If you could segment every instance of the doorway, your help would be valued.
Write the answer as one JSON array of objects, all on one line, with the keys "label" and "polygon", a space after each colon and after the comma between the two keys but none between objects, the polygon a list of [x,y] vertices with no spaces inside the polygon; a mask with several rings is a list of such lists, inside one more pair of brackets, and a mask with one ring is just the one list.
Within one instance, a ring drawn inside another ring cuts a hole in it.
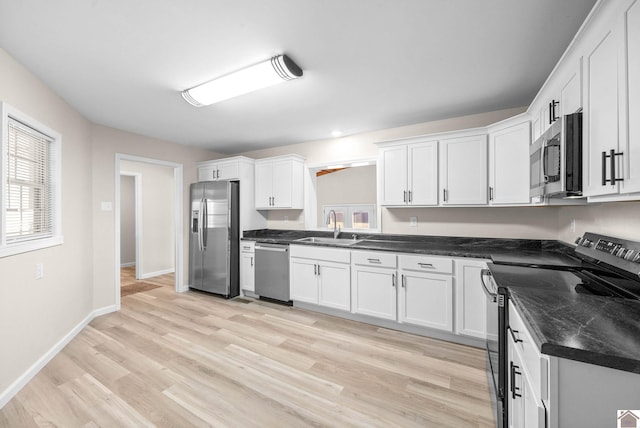
[{"label": "doorway", "polygon": [[[183,194],[182,184],[183,168],[181,164],[129,155],[116,154],[116,193],[115,197],[116,235],[115,255],[116,267],[116,308],[120,310],[122,281],[121,274],[122,264],[129,265],[128,273],[125,277],[127,282],[155,282],[160,278],[165,285],[168,277],[172,277],[174,289],[178,292],[185,291],[183,276],[183,212],[182,208]],[[130,192],[131,179],[133,179],[133,207],[123,210],[123,204],[132,202],[123,200]],[[132,245],[130,241],[133,241],[135,261],[132,261],[131,251]],[[134,214],[133,229],[131,225],[131,210]],[[130,239],[133,232],[134,239]],[[123,236],[124,232],[130,235]]]}]

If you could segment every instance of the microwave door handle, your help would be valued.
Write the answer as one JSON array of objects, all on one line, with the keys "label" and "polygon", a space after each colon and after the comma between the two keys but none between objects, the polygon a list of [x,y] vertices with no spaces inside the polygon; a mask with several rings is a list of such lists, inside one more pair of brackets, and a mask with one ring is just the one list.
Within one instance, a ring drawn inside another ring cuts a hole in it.
[{"label": "microwave door handle", "polygon": [[542,152],[542,171],[545,184],[548,180],[547,168],[548,158],[548,146],[545,141],[545,143]]}]

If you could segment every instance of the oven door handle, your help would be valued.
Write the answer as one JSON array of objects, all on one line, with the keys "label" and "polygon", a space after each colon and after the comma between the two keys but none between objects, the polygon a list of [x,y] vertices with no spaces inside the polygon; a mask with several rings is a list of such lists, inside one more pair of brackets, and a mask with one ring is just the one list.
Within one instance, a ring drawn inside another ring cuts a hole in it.
[{"label": "oven door handle", "polygon": [[485,281],[485,277],[489,276],[488,277],[492,276],[492,275],[489,269],[482,269],[480,273],[482,286],[485,293],[494,303],[497,301],[497,293],[492,293],[488,288]]}]

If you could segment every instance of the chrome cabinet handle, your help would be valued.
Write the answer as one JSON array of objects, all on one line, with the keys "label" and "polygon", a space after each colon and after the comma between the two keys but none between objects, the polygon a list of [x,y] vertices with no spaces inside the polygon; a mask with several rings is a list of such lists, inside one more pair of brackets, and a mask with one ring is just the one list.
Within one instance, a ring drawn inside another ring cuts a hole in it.
[{"label": "chrome cabinet handle", "polygon": [[410,189],[408,192],[408,200],[410,204],[412,201],[412,192]]},{"label": "chrome cabinet handle", "polygon": [[401,279],[401,284],[402,288],[405,288],[406,284],[406,278],[404,274],[402,274]]},{"label": "chrome cabinet handle", "polygon": [[380,259],[367,258],[369,259],[367,259],[370,263],[379,264],[381,263]]},{"label": "chrome cabinet handle", "polygon": [[392,274],[392,287],[395,287],[396,285],[396,274]]},{"label": "chrome cabinet handle", "polygon": [[403,191],[403,200],[406,204],[407,202],[407,191],[405,191],[407,190]]},{"label": "chrome cabinet handle", "polygon": [[493,193],[494,195],[494,190],[492,186],[490,186],[489,189],[489,199],[491,202],[494,198]]},{"label": "chrome cabinet handle", "polygon": [[320,266],[318,263],[317,268],[317,275],[319,276],[321,275]]},{"label": "chrome cabinet handle", "polygon": [[419,266],[423,268],[434,268],[433,264],[427,263],[418,263]]},{"label": "chrome cabinet handle", "polygon": [[317,276],[317,266],[318,265],[314,264],[314,276]]},{"label": "chrome cabinet handle", "polygon": [[255,258],[251,257],[250,260],[250,266],[253,267],[254,265],[254,261],[253,259]]},{"label": "chrome cabinet handle", "polygon": [[446,202],[447,202],[447,190],[445,189],[443,189],[443,201]]}]

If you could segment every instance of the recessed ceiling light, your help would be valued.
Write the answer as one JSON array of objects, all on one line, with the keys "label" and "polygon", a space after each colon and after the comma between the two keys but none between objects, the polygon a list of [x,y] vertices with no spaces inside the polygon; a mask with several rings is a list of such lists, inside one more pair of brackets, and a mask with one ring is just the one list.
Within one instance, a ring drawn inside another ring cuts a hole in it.
[{"label": "recessed ceiling light", "polygon": [[220,77],[186,90],[182,92],[183,98],[192,105],[199,107],[208,105],[287,81],[303,76],[303,70],[284,54],[259,63]]},{"label": "recessed ceiling light", "polygon": [[331,132],[331,136],[335,138],[339,137],[343,135],[343,132],[338,130],[335,130]]}]

